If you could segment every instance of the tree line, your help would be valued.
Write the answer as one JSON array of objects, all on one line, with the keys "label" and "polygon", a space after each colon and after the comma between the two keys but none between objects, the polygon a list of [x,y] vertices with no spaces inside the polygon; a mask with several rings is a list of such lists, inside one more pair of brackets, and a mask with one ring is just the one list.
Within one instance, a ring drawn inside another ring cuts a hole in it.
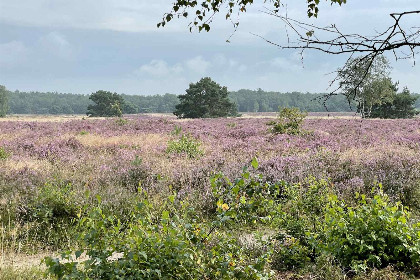
[{"label": "tree line", "polygon": [[[238,112],[277,112],[279,106],[284,107],[297,107],[303,111],[314,112],[323,112],[327,111],[334,112],[346,112],[355,110],[357,106],[353,103],[351,107],[346,99],[343,95],[334,96],[326,101],[326,108],[321,99],[324,94],[320,93],[306,93],[294,92],[284,93],[259,90],[240,89],[242,90],[230,92],[228,96],[231,101],[236,104]],[[8,109],[7,114],[86,114],[89,105],[95,103],[89,99],[89,95],[67,93],[47,92],[28,92],[16,91],[12,92],[8,91],[3,87],[2,92],[7,92],[7,104],[3,102],[0,93],[0,103],[7,105]],[[121,94],[125,104],[124,108],[122,108],[123,113],[171,113],[175,111],[175,106],[179,104],[179,100],[178,95],[167,93],[163,95],[131,95]],[[420,99],[417,99],[416,108],[420,108]]]}]

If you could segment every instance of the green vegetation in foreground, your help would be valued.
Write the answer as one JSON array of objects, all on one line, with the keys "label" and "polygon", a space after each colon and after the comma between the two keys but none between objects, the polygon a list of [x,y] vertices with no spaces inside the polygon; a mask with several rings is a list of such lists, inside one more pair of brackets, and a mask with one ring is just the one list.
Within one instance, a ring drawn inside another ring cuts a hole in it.
[{"label": "green vegetation in foreground", "polygon": [[[101,199],[84,214],[79,214],[78,226],[80,233],[78,239],[79,249],[72,252],[63,252],[62,257],[65,261],[49,257],[44,260],[50,273],[60,279],[268,279],[285,272],[301,275],[318,275],[324,279],[345,279],[352,275],[359,279],[377,279],[382,275],[388,279],[409,279],[418,273],[420,261],[420,223],[416,223],[409,210],[398,202],[392,202],[381,190],[380,185],[367,195],[358,194],[352,199],[340,199],[328,181],[309,179],[299,184],[289,184],[285,182],[271,183],[258,174],[258,161],[254,158],[251,163],[252,169],[245,168],[242,174],[233,182],[222,174],[212,176],[213,210],[207,215],[201,214],[188,199],[183,199],[170,189],[167,195],[153,196],[139,188],[135,205],[124,219],[104,211]],[[85,253],[89,258],[78,259]]]},{"label": "green vegetation in foreground", "polygon": [[54,279],[50,276],[46,275],[44,270],[39,267],[22,267],[18,268],[10,266],[0,266],[0,280],[50,280]]}]

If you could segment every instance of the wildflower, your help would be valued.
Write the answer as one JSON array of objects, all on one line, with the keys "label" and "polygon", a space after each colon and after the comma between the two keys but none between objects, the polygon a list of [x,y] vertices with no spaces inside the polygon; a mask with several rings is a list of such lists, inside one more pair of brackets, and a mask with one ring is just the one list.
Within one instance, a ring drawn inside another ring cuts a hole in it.
[{"label": "wildflower", "polygon": [[229,208],[229,206],[225,203],[223,204],[221,205],[223,206],[221,206],[223,210],[223,211],[227,211]]}]

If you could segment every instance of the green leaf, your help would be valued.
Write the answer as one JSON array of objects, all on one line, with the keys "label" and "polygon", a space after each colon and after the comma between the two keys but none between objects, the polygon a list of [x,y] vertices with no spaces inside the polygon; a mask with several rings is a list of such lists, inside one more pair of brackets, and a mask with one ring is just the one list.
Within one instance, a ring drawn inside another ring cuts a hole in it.
[{"label": "green leaf", "polygon": [[258,169],[258,167],[259,165],[256,157],[254,157],[251,162],[251,164],[254,169]]}]

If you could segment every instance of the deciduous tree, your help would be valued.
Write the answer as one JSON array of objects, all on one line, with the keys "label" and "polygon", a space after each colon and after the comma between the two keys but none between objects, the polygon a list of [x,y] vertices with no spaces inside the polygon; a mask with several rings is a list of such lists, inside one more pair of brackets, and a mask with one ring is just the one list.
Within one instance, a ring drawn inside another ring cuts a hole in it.
[{"label": "deciduous tree", "polygon": [[370,117],[371,112],[374,105],[379,105],[386,102],[391,102],[396,91],[396,87],[392,82],[389,76],[391,68],[387,59],[383,56],[378,56],[374,61],[364,60],[360,57],[349,60],[343,68],[338,70],[338,75],[339,85],[349,102],[354,99],[358,104],[358,111],[361,113],[362,117]]}]

